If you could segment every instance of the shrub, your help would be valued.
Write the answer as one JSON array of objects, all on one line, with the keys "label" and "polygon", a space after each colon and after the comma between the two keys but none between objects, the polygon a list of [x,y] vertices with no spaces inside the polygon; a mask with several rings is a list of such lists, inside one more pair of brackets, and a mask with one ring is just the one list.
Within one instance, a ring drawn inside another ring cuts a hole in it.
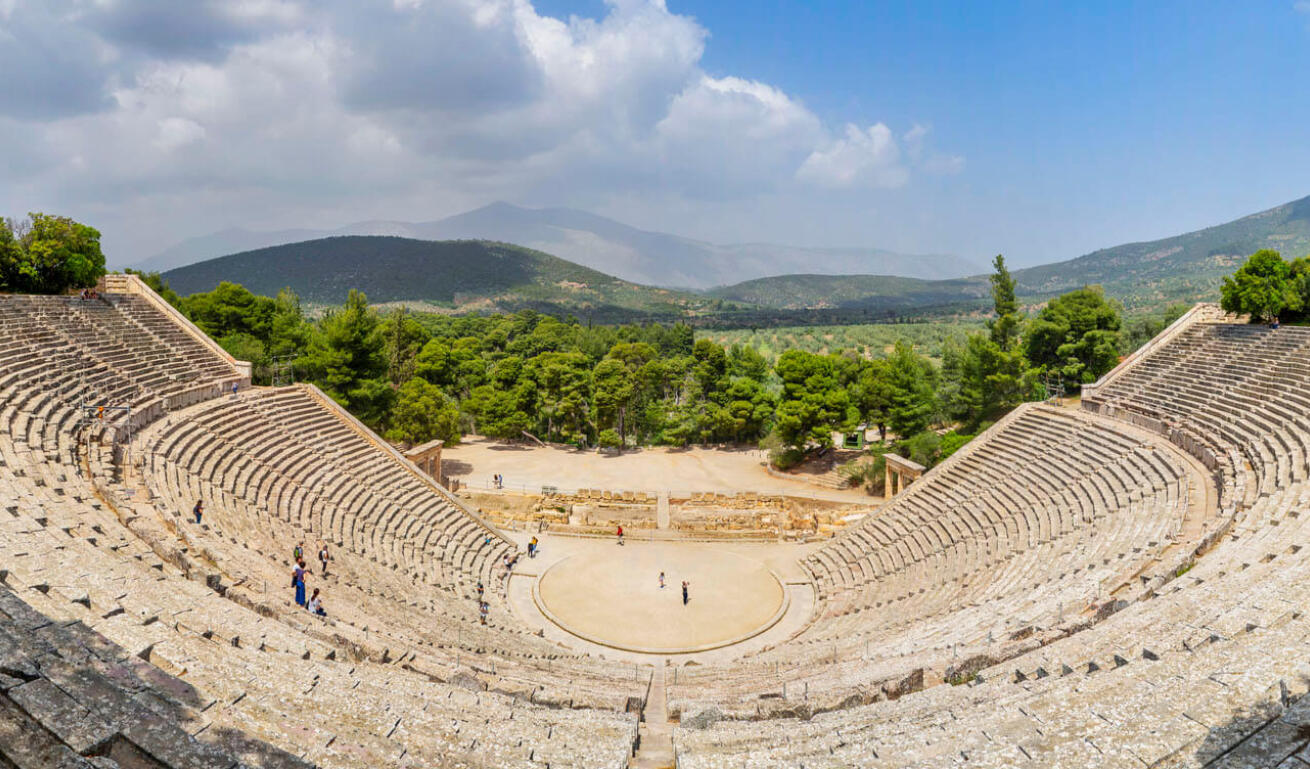
[{"label": "shrub", "polygon": [[787,445],[777,433],[773,432],[760,441],[760,448],[766,451],[771,465],[780,470],[787,470],[800,464],[804,458],[804,453],[794,447]]},{"label": "shrub", "polygon": [[903,449],[909,459],[926,467],[931,467],[937,462],[942,443],[942,437],[930,430],[925,430],[914,435],[903,443]]},{"label": "shrub", "polygon": [[938,459],[939,462],[944,460],[968,443],[974,436],[970,434],[964,434],[951,431],[941,437]]},{"label": "shrub", "polygon": [[618,449],[622,447],[622,442],[618,433],[613,429],[606,429],[601,431],[597,437],[598,444],[601,448],[612,449]]}]

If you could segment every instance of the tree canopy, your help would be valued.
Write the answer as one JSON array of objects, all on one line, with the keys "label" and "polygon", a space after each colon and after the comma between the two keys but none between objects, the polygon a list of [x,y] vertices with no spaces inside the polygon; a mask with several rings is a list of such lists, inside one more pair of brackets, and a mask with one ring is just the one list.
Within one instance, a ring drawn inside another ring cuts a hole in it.
[{"label": "tree canopy", "polygon": [[1106,299],[1100,286],[1090,286],[1070,292],[1051,300],[1028,325],[1024,342],[1028,363],[1039,370],[1058,375],[1066,384],[1073,387],[1092,382],[1115,366],[1118,360],[1120,320],[1117,306]]},{"label": "tree canopy", "polygon": [[32,212],[26,220],[18,221],[10,219],[0,220],[0,291],[24,293],[57,294],[72,289],[93,287],[105,272],[105,259],[100,247],[100,233],[95,229],[66,217]]},{"label": "tree canopy", "polygon": [[1224,279],[1221,290],[1221,306],[1225,311],[1249,315],[1252,322],[1270,321],[1276,318],[1285,310],[1300,312],[1304,307],[1306,278],[1310,271],[1298,269],[1302,275],[1294,275],[1292,264],[1285,261],[1279,252],[1268,249],[1261,249],[1250,256],[1244,265],[1232,275]]}]

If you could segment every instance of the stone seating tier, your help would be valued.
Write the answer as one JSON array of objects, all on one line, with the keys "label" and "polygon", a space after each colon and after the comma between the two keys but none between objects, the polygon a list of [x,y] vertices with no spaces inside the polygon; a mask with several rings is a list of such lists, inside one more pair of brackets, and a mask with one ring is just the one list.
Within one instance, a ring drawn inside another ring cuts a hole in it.
[{"label": "stone seating tier", "polygon": [[[0,766],[402,766],[623,767],[637,736],[637,715],[651,671],[573,653],[517,627],[498,588],[501,539],[406,466],[302,388],[245,391],[239,398],[215,398],[234,368],[143,299],[110,294],[104,301],[0,296]],[[797,635],[743,659],[679,667],[666,680],[678,769],[731,767],[1290,766],[1310,755],[1309,638],[1310,527],[1310,331],[1194,322],[1133,360],[1087,397],[1088,414],[1029,406],[1010,415],[858,527],[813,549],[805,564],[819,588],[819,616]],[[287,599],[288,542],[333,542],[333,576],[311,578],[329,592],[330,619],[312,618]],[[78,401],[133,404],[134,420],[83,424]],[[490,580],[493,620],[483,628],[469,609],[475,580]],[[1203,505],[1205,480],[1178,451],[1190,452],[1212,473],[1220,509]],[[204,525],[187,524],[196,497],[208,501]],[[931,685],[949,672],[958,685]]]},{"label": "stone seating tier", "polygon": [[[625,765],[636,734],[636,716],[623,712],[641,685],[630,666],[578,663],[552,645],[512,628],[485,628],[449,661],[440,649],[414,650],[357,624],[272,609],[249,584],[236,584],[210,555],[249,551],[219,537],[215,528],[190,540],[139,495],[132,469],[115,464],[116,453],[93,439],[105,431],[79,425],[77,380],[91,379],[104,393],[110,380],[127,403],[154,401],[173,384],[148,376],[146,359],[134,353],[142,335],[119,347],[99,346],[103,337],[64,329],[48,338],[50,321],[0,312],[0,501],[0,592],[46,615],[49,628],[83,627],[94,648],[117,646],[116,655],[167,684],[165,695],[185,690],[199,717],[157,701],[162,695],[137,686],[122,694],[94,689],[105,702],[129,696],[165,715],[130,714],[147,729],[159,721],[198,738],[133,731],[119,710],[103,713],[106,727],[94,718],[98,704],[84,702],[73,684],[110,663],[70,654],[67,677],[46,674],[55,686],[9,675],[20,668],[0,664],[0,766],[103,766],[103,754],[132,766],[302,766],[307,761],[328,766],[427,766],[447,762],[532,767]],[[0,605],[0,638],[19,638],[23,653],[33,652],[36,642],[8,624],[15,617]],[[387,602],[360,589],[356,606],[382,606],[368,624],[386,624]],[[423,616],[410,624],[447,622],[444,614],[404,605],[393,611]],[[521,640],[519,657],[500,666],[501,637]],[[67,355],[45,355],[44,344],[62,339]],[[110,688],[124,685],[124,674],[112,667]],[[351,588],[342,587],[342,611],[349,609]],[[604,689],[587,684],[604,669]],[[69,300],[54,297],[50,303],[63,313]],[[410,581],[410,596],[423,590]]]}]

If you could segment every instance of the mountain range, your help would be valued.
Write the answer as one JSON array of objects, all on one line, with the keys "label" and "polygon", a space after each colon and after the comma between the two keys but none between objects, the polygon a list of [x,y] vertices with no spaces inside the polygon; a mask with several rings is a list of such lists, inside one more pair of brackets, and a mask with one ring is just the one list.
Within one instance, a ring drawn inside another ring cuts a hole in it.
[{"label": "mountain range", "polygon": [[[374,302],[426,303],[446,311],[512,310],[527,307],[549,312],[586,314],[598,321],[687,318],[703,323],[774,324],[785,322],[859,322],[878,318],[935,315],[984,309],[990,300],[986,274],[940,280],[889,275],[800,273],[750,279],[699,293],[647,285],[525,246],[482,240],[430,240],[373,235],[320,238],[242,252],[165,271],[164,276],[181,294],[212,289],[221,279],[242,283],[257,293],[271,294],[288,285],[313,304],[341,302],[349,288],[363,289]],[[1310,201],[1308,197],[1227,223],[1165,239],[1106,248],[1065,262],[1014,270],[1020,298],[1030,305],[1083,285],[1100,284],[1130,312],[1156,310],[1170,303],[1217,299],[1220,280],[1258,248],[1275,248],[1291,258],[1310,253]],[[570,223],[591,226],[592,235],[633,241],[632,228],[604,231],[602,218],[570,211]],[[465,231],[478,231],[475,221],[479,216],[496,217],[492,206],[460,218]],[[551,213],[514,209],[558,223],[564,221],[559,208]],[[661,234],[644,233],[649,254],[659,253]],[[631,259],[634,266],[649,261],[645,255]],[[522,236],[538,231],[524,225]]]},{"label": "mountain range", "polygon": [[422,223],[391,221],[363,221],[332,230],[295,229],[265,232],[229,229],[184,241],[133,266],[138,270],[163,272],[196,262],[261,248],[335,236],[375,235],[424,240],[485,240],[512,243],[550,254],[632,282],[658,286],[704,289],[762,277],[803,272],[880,274],[922,278],[964,277],[984,270],[986,266],[951,255],[912,255],[871,248],[810,248],[764,243],[720,245],[664,233],[643,230],[588,212],[566,208],[527,209],[501,202],[440,220]]},{"label": "mountain range", "polygon": [[[1310,196],[1226,223],[1168,238],[1102,249],[1072,260],[1013,270],[1020,298],[1032,303],[1087,285],[1099,284],[1130,311],[1151,310],[1172,303],[1217,299],[1222,277],[1234,271],[1252,253],[1263,248],[1278,250],[1289,259],[1310,254]],[[990,293],[986,275],[935,281],[873,275],[805,275],[770,276],[716,289],[707,293],[722,299],[777,308],[903,310],[930,307],[984,305]]]},{"label": "mountain range", "polygon": [[352,288],[364,292],[372,304],[404,303],[416,309],[440,312],[505,312],[528,308],[559,315],[571,313],[605,323],[650,319],[690,318],[732,307],[730,302],[687,292],[632,283],[548,254],[513,244],[473,240],[435,241],[385,236],[337,236],[257,249],[180,267],[162,274],[173,289],[184,295],[211,290],[223,280],[238,282],[256,294],[271,296],[287,286],[312,305],[340,304]]}]

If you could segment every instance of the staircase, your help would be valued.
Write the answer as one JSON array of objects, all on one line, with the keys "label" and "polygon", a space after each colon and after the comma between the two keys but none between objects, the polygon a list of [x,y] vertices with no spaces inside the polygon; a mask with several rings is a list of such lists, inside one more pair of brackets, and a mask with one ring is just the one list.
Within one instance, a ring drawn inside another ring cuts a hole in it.
[{"label": "staircase", "polygon": [[660,664],[656,669],[652,678],[650,691],[643,714],[643,720],[639,727],[640,747],[629,762],[629,769],[674,769],[675,761],[672,739],[672,728],[668,721],[666,691],[666,667]]}]

